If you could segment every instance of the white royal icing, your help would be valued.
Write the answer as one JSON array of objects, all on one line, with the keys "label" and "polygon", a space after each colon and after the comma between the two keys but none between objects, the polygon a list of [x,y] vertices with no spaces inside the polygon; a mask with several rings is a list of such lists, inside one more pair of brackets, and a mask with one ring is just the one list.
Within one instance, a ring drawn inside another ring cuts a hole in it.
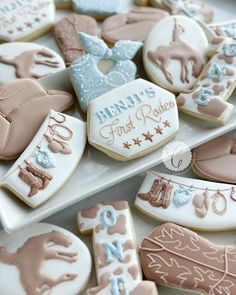
[{"label": "white royal icing", "polygon": [[0,40],[7,41],[14,41],[23,39],[41,30],[46,29],[53,25],[55,16],[55,8],[53,0],[2,0],[0,3]]},{"label": "white royal icing", "polygon": [[[56,279],[61,276],[68,273],[77,275],[73,280],[61,283],[53,287],[49,288],[51,295],[74,295],[80,293],[85,288],[91,272],[91,257],[88,248],[80,239],[70,232],[60,227],[49,224],[39,223],[27,227],[12,234],[7,234],[3,231],[0,232],[0,250],[1,252],[1,247],[6,248],[7,252],[14,254],[20,248],[31,238],[41,235],[54,232],[53,231],[61,233],[70,240],[71,244],[69,247],[61,246],[57,243],[50,245],[47,253],[56,253],[58,251],[65,253],[74,253],[75,255],[72,262],[62,260],[59,255],[53,259],[43,261],[43,267],[41,270],[42,274],[44,273],[48,276]],[[3,259],[5,255],[0,255],[0,274],[1,280],[0,289],[0,293],[6,295],[24,295],[28,293],[24,289],[20,279],[20,274],[15,265],[9,265],[1,262],[1,258]],[[34,262],[36,263],[33,253],[29,253],[28,260],[32,267],[32,272],[24,273],[27,278],[31,278],[33,272]],[[39,294],[48,294],[48,291],[47,291]],[[40,247],[40,243],[36,245]],[[31,285],[35,285],[33,281]]]},{"label": "white royal icing", "polygon": [[178,113],[174,95],[171,93],[145,80],[139,79],[115,89],[103,95],[90,103],[88,113],[89,122],[88,131],[89,142],[97,148],[109,155],[119,160],[128,160],[142,156],[145,153],[152,152],[174,136],[179,129]]},{"label": "white royal icing", "polygon": [[[150,33],[144,44],[143,58],[146,71],[152,81],[161,86],[169,90],[177,93],[185,89],[191,89],[196,81],[197,77],[200,73],[203,65],[206,61],[205,53],[208,45],[207,39],[201,27],[194,21],[184,16],[171,16],[160,20]],[[169,75],[169,79],[165,76]],[[166,69],[166,75],[164,69]]]},{"label": "white royal icing", "polygon": [[[52,111],[51,110],[48,116],[40,128],[38,132],[26,150],[14,164],[1,181],[0,185],[8,188],[16,194],[19,198],[30,206],[34,208],[40,205],[46,201],[60,189],[71,175],[82,157],[86,143],[86,124],[76,118],[72,117]],[[20,172],[25,173],[30,172],[31,179],[39,181],[38,186],[45,178],[48,182],[47,186],[35,191],[33,185],[31,186],[19,177]],[[46,179],[43,175],[37,176],[34,172],[26,170],[32,165],[42,171],[42,172],[47,174]]]},{"label": "white royal icing", "polygon": [[[165,222],[172,222],[184,226],[201,230],[219,230],[232,229],[236,227],[235,217],[236,201],[235,186],[228,184],[210,182],[196,179],[187,178],[171,175],[164,174],[152,171],[148,171],[146,176],[136,196],[135,202],[135,206],[143,212],[152,217]],[[169,205],[166,205],[166,209],[164,204],[168,204],[167,199],[162,201],[164,194],[154,183],[154,181],[160,181],[162,178],[165,184],[171,185],[170,194],[165,196],[169,199]],[[217,193],[220,193],[217,198]]]}]

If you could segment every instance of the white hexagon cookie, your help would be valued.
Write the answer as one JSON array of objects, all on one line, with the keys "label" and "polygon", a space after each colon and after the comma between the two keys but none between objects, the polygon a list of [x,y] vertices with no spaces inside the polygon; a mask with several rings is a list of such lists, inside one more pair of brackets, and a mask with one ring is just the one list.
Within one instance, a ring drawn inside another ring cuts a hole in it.
[{"label": "white hexagon cookie", "polygon": [[101,96],[90,103],[88,111],[88,135],[90,144],[107,154],[109,156],[118,160],[129,160],[143,156],[155,150],[166,143],[177,133],[179,126],[178,113],[175,98],[173,94],[157,86],[152,83],[142,79],[138,79],[113,90]]}]

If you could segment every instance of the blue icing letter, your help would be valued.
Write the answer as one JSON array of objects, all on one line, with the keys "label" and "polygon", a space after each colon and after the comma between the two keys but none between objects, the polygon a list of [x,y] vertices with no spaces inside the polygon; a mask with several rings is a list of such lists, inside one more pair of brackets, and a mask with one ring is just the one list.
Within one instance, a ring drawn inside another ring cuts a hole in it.
[{"label": "blue icing letter", "polygon": [[232,38],[236,38],[236,26],[232,26],[231,28],[230,26],[225,29],[225,33],[226,33],[228,37]]},{"label": "blue icing letter", "polygon": [[185,205],[191,201],[192,197],[192,192],[194,191],[193,189],[181,186],[176,190],[175,190],[173,198],[173,202],[177,208],[182,206]]},{"label": "blue icing letter", "polygon": [[116,240],[112,243],[108,242],[103,243],[103,245],[106,257],[106,263],[111,263],[116,259],[120,260],[121,262],[124,258],[124,254],[123,251],[122,242],[118,240]]},{"label": "blue icing letter", "polygon": [[100,220],[103,226],[104,224],[104,226],[109,228],[115,226],[117,222],[117,216],[116,212],[112,209],[107,209],[105,210],[101,213]]},{"label": "blue icing letter", "polygon": [[35,158],[37,163],[38,164],[44,168],[48,169],[56,167],[55,166],[55,160],[54,156],[50,153],[40,148],[35,154]]},{"label": "blue icing letter", "polygon": [[229,57],[235,57],[236,55],[236,44],[226,44],[223,49],[225,55]]},{"label": "blue icing letter", "polygon": [[[109,280],[109,281],[111,288],[111,295],[120,295],[121,293],[125,295],[129,295],[129,291],[127,290],[125,290],[125,278],[122,274],[121,276],[112,276]],[[147,294],[142,294],[145,295]]]},{"label": "blue icing letter", "polygon": [[213,80],[217,80],[218,82],[222,81],[227,72],[227,67],[222,67],[218,64],[214,64],[210,72],[209,73],[208,77]]},{"label": "blue icing letter", "polygon": [[211,97],[214,93],[215,92],[211,89],[207,88],[203,88],[197,93],[197,97],[194,101],[195,103],[200,105],[207,106],[209,102]]}]

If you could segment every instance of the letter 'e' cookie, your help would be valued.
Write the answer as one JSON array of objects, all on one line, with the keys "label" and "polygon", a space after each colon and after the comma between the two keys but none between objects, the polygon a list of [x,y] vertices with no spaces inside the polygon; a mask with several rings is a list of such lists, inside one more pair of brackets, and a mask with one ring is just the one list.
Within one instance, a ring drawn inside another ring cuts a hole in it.
[{"label": "letter 'e' cookie", "polygon": [[81,294],[88,282],[91,271],[91,257],[88,248],[80,239],[70,232],[62,228],[50,224],[38,223],[27,227],[10,235],[1,230],[0,235],[0,275],[1,279],[0,290],[0,294],[5,295],[45,295],[43,294],[60,295],[64,294],[69,295]]},{"label": "letter 'e' cookie", "polygon": [[163,145],[176,135],[179,127],[178,112],[174,95],[167,91],[146,80],[138,79],[113,90],[90,102],[88,112],[88,136],[90,144],[105,153],[109,156],[118,160],[129,160],[143,156],[157,149]]},{"label": "letter 'e' cookie", "polygon": [[87,292],[88,295],[117,295],[121,294],[128,295],[158,295],[157,289],[154,282],[144,281],[142,279],[142,272],[140,268],[138,255],[135,242],[133,223],[128,203],[124,201],[106,201],[102,203],[83,211],[79,212],[78,217],[78,223],[81,234],[86,234],[92,231],[93,233],[93,244],[96,270],[98,281],[98,286],[90,289]]},{"label": "letter 'e' cookie", "polygon": [[206,61],[205,53],[208,45],[207,39],[201,27],[194,21],[184,16],[171,16],[160,20],[151,32],[145,42],[143,55],[145,70],[152,81],[172,92],[178,93],[184,90],[192,88],[201,72]]}]

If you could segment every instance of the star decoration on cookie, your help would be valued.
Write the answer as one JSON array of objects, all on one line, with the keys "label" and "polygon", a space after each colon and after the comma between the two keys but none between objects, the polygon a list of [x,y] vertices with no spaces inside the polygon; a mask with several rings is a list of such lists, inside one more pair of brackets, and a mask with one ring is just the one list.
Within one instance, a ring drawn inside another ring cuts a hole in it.
[{"label": "star decoration on cookie", "polygon": [[133,139],[135,145],[141,146],[142,139],[141,141],[138,136],[136,139]]},{"label": "star decoration on cookie", "polygon": [[125,143],[123,143],[123,147],[127,149],[130,149],[131,145],[132,146],[128,141]]},{"label": "star decoration on cookie", "polygon": [[163,122],[165,128],[166,127],[171,127],[171,123],[167,120]]},{"label": "star decoration on cookie", "polygon": [[161,134],[162,135],[163,134],[162,130],[164,129],[160,128],[159,124],[156,128],[153,128],[156,130],[156,134]]},{"label": "star decoration on cookie", "polygon": [[143,133],[144,138],[145,136],[145,141],[149,141],[148,140],[151,142],[153,142],[153,141],[152,137],[155,135],[153,135],[148,131],[147,133]]}]

